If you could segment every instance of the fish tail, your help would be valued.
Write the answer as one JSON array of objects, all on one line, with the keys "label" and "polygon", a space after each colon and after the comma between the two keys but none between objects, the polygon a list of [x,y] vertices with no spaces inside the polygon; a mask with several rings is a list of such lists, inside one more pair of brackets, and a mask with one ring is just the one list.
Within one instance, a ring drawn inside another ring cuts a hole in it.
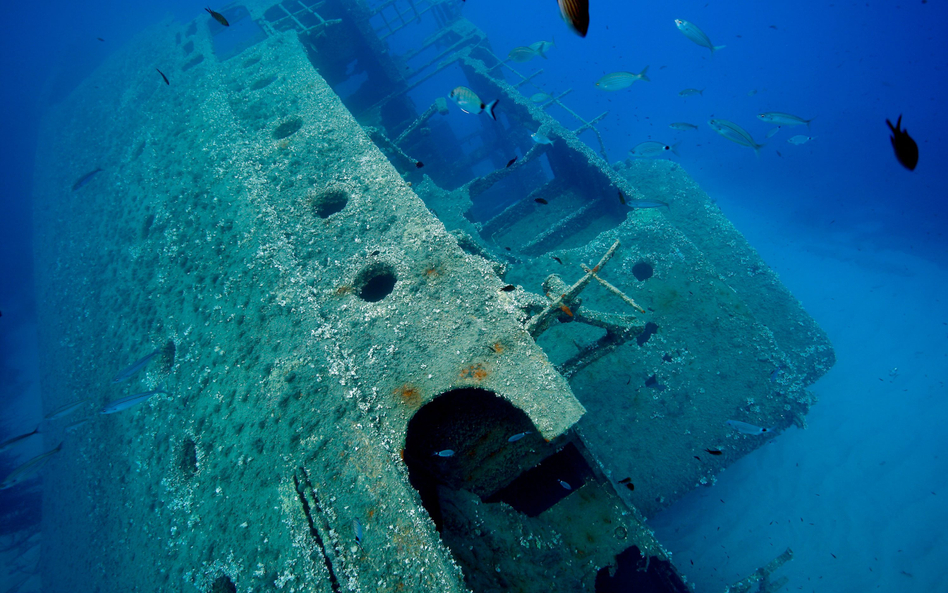
[{"label": "fish tail", "polygon": [[711,50],[711,54],[713,55],[715,51],[722,49],[726,47],[726,45],[721,45],[719,46],[712,46]]},{"label": "fish tail", "polygon": [[643,69],[638,75],[639,79],[643,81],[650,82],[650,80],[647,76],[646,73],[649,67],[650,66],[647,66],[643,68]]},{"label": "fish tail", "polygon": [[499,101],[499,99],[491,102],[485,105],[484,109],[492,119],[497,120],[496,115],[494,111]]},{"label": "fish tail", "polygon": [[814,117],[809,120],[805,120],[806,125],[808,130],[810,129],[810,123],[816,118]]},{"label": "fish tail", "polygon": [[670,148],[671,152],[677,156],[680,156],[678,152],[677,151],[678,146],[680,146],[681,142],[678,142],[670,146]]}]

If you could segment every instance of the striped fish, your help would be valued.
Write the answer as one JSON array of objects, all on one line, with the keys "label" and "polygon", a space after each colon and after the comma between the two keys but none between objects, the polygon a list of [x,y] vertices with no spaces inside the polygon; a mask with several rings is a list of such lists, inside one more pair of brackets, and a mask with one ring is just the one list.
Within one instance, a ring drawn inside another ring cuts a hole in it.
[{"label": "striped fish", "polygon": [[558,4],[562,18],[576,33],[582,37],[587,35],[589,24],[589,4],[588,0],[558,0]]},{"label": "striped fish", "polygon": [[767,113],[762,113],[757,116],[760,120],[780,126],[792,126],[805,124],[808,128],[814,118],[807,120],[800,117],[785,113],[777,112],[765,112]]},{"label": "striped fish", "polygon": [[10,439],[0,444],[0,452],[5,451],[18,443],[34,435],[39,433],[39,426],[34,431],[17,436]]},{"label": "striped fish", "polygon": [[161,352],[161,348],[156,350],[136,361],[121,371],[113,377],[112,382],[114,384],[127,380],[136,374],[147,365],[149,361]]},{"label": "striped fish", "polygon": [[620,72],[616,72],[605,75],[597,81],[596,86],[602,90],[611,91],[621,90],[630,86],[635,82],[639,80],[650,82],[646,74],[648,67],[647,65],[640,73]]},{"label": "striped fish", "polygon": [[33,458],[11,472],[0,485],[0,490],[8,489],[26,480],[35,473],[48,461],[50,457],[59,452],[62,448],[62,442],[56,448]]},{"label": "striped fish", "polygon": [[135,394],[115,400],[104,406],[100,413],[103,415],[119,412],[125,410],[145,401],[158,394],[167,394],[168,392],[163,389],[163,386],[159,386],[158,388],[148,391]]},{"label": "striped fish", "polygon": [[675,19],[675,23],[678,29],[689,39],[698,45],[708,48],[713,55],[715,51],[724,48],[724,45],[718,46],[713,45],[707,35],[698,27],[692,23],[679,19]]},{"label": "striped fish", "polygon": [[711,119],[708,123],[712,128],[716,132],[725,138],[740,145],[750,147],[754,149],[755,153],[759,155],[759,150],[765,145],[756,143],[748,132],[735,123],[722,119]]},{"label": "striped fish", "polygon": [[530,47],[520,46],[511,50],[508,55],[508,59],[514,62],[523,63],[528,62],[538,55],[537,51]]},{"label": "striped fish", "polygon": [[82,406],[90,400],[86,398],[70,404],[67,404],[51,412],[45,416],[45,420],[54,420],[68,415],[82,407]]},{"label": "striped fish", "polygon": [[486,104],[470,89],[463,86],[458,86],[449,93],[449,98],[458,104],[458,105],[464,113],[478,114],[485,111],[492,119],[497,120],[494,111],[498,103],[498,99]]}]

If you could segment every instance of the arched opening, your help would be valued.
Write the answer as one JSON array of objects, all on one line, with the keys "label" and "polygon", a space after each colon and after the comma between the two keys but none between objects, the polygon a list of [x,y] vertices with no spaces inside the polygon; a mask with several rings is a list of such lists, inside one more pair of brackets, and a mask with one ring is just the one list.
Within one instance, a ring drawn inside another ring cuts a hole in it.
[{"label": "arched opening", "polygon": [[440,489],[465,490],[484,499],[507,485],[526,469],[533,466],[549,453],[549,446],[539,434],[526,414],[504,399],[487,390],[464,388],[447,392],[421,408],[409,422],[404,455],[411,483],[421,495],[423,503],[440,531],[443,525]]}]

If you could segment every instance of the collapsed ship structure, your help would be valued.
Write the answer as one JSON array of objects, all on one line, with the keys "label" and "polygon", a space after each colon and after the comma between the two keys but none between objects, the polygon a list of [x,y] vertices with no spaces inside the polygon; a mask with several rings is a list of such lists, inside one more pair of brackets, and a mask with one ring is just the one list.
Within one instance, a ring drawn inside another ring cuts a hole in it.
[{"label": "collapsed ship structure", "polygon": [[[646,520],[770,437],[734,430],[728,420],[777,432],[803,420],[814,398],[806,389],[834,364],[833,349],[824,333],[681,166],[665,161],[628,161],[610,167],[596,125],[606,114],[587,119],[568,106],[568,90],[534,102],[540,72],[524,73],[495,55],[485,34],[461,15],[458,2],[424,0],[273,0],[240,2],[221,9],[228,28],[209,17],[157,25],[110,59],[46,117],[37,158],[35,227],[44,408],[52,410],[88,394],[93,398],[79,427],[50,426],[46,437],[65,441],[44,480],[44,582],[52,590],[382,592],[415,591],[686,591],[685,580],[647,526]],[[416,106],[412,91],[447,74],[485,96],[501,98],[497,117],[462,137],[445,122],[446,100]],[[105,403],[162,386],[164,392],[117,414],[98,414]],[[115,373],[154,349],[159,353],[129,382],[111,383]],[[401,54],[390,43],[420,30],[434,30]],[[552,143],[537,143],[529,136],[539,129]],[[657,200],[668,207],[638,208]]]}]

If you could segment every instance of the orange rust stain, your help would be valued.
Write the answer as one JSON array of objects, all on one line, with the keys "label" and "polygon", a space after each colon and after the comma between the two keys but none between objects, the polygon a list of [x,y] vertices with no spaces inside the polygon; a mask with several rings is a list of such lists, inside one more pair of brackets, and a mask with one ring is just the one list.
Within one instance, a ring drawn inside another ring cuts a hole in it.
[{"label": "orange rust stain", "polygon": [[370,520],[373,516],[375,511],[373,510],[375,509],[370,509],[367,511],[367,515]]},{"label": "orange rust stain", "polygon": [[471,378],[477,381],[481,381],[487,377],[489,373],[481,364],[475,364],[461,370],[459,374],[459,379],[466,379]]},{"label": "orange rust stain", "polygon": [[407,406],[412,408],[416,408],[420,406],[422,397],[420,392],[417,387],[409,383],[405,383],[395,391],[402,403]]},{"label": "orange rust stain", "polygon": [[495,342],[491,347],[491,348],[495,353],[499,354],[503,353],[504,349],[503,343],[499,342]]}]

